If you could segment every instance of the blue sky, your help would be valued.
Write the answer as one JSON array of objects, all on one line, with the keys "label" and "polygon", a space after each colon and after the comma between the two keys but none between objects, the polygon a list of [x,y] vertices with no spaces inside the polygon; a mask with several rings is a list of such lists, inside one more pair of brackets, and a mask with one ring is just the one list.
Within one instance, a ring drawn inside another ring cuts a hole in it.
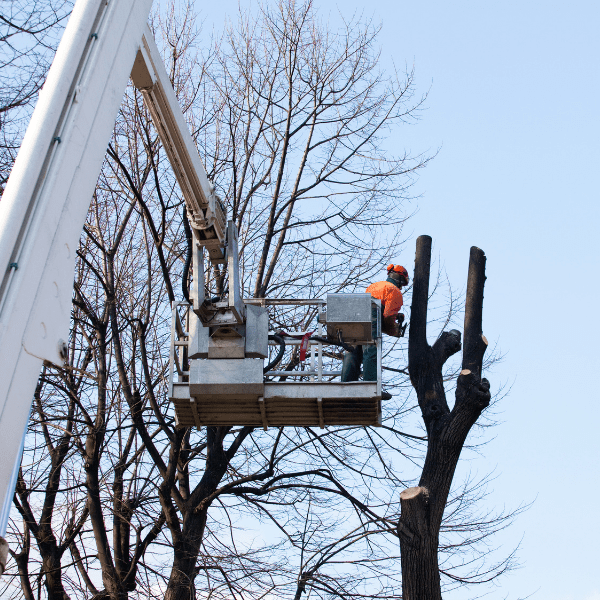
[{"label": "blue sky", "polygon": [[[480,246],[488,256],[483,333],[507,355],[489,376],[493,389],[509,384],[512,392],[498,405],[500,423],[493,431],[494,439],[464,466],[480,474],[496,472],[488,505],[511,508],[533,501],[533,505],[497,542],[509,551],[520,539],[522,568],[501,581],[498,588],[479,590],[493,600],[530,597],[546,600],[600,600],[600,579],[597,574],[600,490],[598,479],[600,400],[595,376],[600,362],[598,305],[600,296],[596,242],[600,221],[600,121],[598,117],[600,37],[600,4],[578,0],[569,3],[517,1],[491,2],[423,0],[418,2],[314,0],[321,16],[334,24],[356,12],[383,24],[380,38],[383,67],[415,67],[418,92],[430,92],[421,121],[394,134],[391,151],[440,152],[422,173],[415,187],[417,213],[406,226],[413,238],[397,260],[412,270],[415,238],[422,233],[432,235],[435,251],[455,288],[465,288],[470,245]],[[204,33],[222,26],[226,16],[236,19],[238,0],[222,0],[212,4],[196,3],[205,20]],[[447,597],[462,600],[475,595],[462,590]]]},{"label": "blue sky", "polygon": [[[489,505],[513,507],[535,499],[535,503],[499,541],[508,548],[523,537],[520,555],[524,567],[504,580],[487,598],[515,600],[528,595],[545,600],[600,600],[600,580],[597,574],[600,490],[598,475],[600,400],[595,376],[599,361],[598,297],[596,233],[599,225],[599,161],[600,123],[597,113],[600,79],[598,68],[600,5],[590,2],[443,2],[439,1],[359,3],[316,0],[322,16],[337,21],[339,8],[346,16],[358,11],[383,23],[381,42],[383,59],[400,67],[415,65],[419,91],[431,91],[420,123],[403,131],[394,150],[442,150],[422,174],[414,191],[421,195],[418,214],[407,224],[414,237],[425,232],[433,237],[435,250],[455,287],[465,287],[469,249],[474,244],[485,250],[488,260],[483,332],[507,354],[505,360],[490,375],[493,387],[512,383],[512,393],[499,405],[501,423],[494,431],[495,438],[470,466],[481,473],[497,470]],[[226,13],[235,18],[237,0],[221,0],[218,7],[199,7],[206,18],[205,31],[221,26]],[[402,259],[410,267],[414,254],[412,243]],[[453,599],[473,596],[461,591]]]},{"label": "blue sky", "polygon": [[593,379],[599,363],[597,301],[600,290],[595,274],[599,263],[595,241],[600,220],[598,175],[600,127],[597,111],[600,90],[598,26],[600,7],[593,2],[502,2],[428,2],[378,3],[372,15],[383,20],[382,54],[415,64],[418,82],[424,89],[431,86],[426,113],[411,133],[409,148],[442,147],[438,156],[422,174],[418,186],[420,211],[409,226],[416,234],[429,233],[454,285],[465,284],[469,247],[475,244],[486,251],[488,262],[483,331],[507,353],[505,361],[489,376],[495,386],[503,380],[513,384],[512,392],[500,405],[502,422],[475,468],[495,467],[498,474],[490,502],[510,506],[535,499],[534,505],[502,539],[507,546],[522,534],[522,569],[504,580],[490,597],[515,599],[539,590],[533,597],[548,600],[589,600],[600,597],[600,583],[597,573],[599,526],[597,515],[600,489],[598,475],[600,398]]}]

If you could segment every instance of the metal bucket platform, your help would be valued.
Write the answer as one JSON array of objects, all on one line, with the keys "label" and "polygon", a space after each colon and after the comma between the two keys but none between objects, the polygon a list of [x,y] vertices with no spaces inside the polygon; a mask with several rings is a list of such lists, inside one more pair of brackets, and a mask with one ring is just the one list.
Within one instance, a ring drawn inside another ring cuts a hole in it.
[{"label": "metal bucket platform", "polygon": [[[169,380],[169,397],[175,408],[176,426],[183,427],[225,426],[279,427],[381,426],[381,333],[367,343],[376,344],[378,381],[341,382],[335,379],[341,375],[341,371],[327,369],[323,362],[323,319],[317,324],[317,339],[308,338],[308,355],[304,370],[270,370],[263,375],[263,358],[226,358],[212,359],[187,357],[191,336],[178,312],[181,306],[188,321],[190,316],[188,305],[182,302],[173,302]],[[263,304],[317,305],[322,315],[324,308],[324,300],[279,300],[259,299]],[[285,338],[285,345],[299,345],[304,332],[298,332]],[[369,330],[371,326],[371,306],[367,303]]]},{"label": "metal bucket platform", "polygon": [[259,427],[302,426],[324,427],[329,426],[377,426],[381,424],[381,397],[377,395],[377,382],[265,382],[263,396],[236,394],[224,394],[195,396],[191,395],[189,385],[175,384],[172,397],[178,426],[255,426]]}]

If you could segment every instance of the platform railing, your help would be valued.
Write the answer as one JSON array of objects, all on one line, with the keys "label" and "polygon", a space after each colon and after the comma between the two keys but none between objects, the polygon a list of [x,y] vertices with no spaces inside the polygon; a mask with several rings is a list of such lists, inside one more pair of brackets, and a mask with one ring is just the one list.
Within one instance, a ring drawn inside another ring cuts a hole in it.
[{"label": "platform railing", "polygon": [[[170,397],[173,397],[173,386],[178,385],[187,385],[189,377],[189,371],[185,370],[184,366],[187,361],[187,351],[189,344],[189,331],[187,330],[191,305],[185,301],[172,301],[171,335],[168,384]],[[308,369],[300,370],[271,370],[264,374],[268,377],[303,378],[309,377],[309,381],[321,383],[332,378],[341,376],[342,370],[326,369],[323,363],[323,342],[308,338]],[[324,309],[326,301],[321,299],[294,299],[249,298],[243,300],[244,303],[261,306],[318,306],[319,317],[315,333],[317,337],[323,337],[326,311]],[[290,332],[283,330],[284,334],[283,339],[286,346],[300,345],[303,337],[308,331],[296,331]],[[381,337],[374,342],[377,347],[377,370],[379,381],[381,372]],[[278,342],[269,339],[269,346],[277,346]],[[269,331],[269,335],[279,334],[282,330]],[[184,307],[184,317],[180,313],[180,309]]]},{"label": "platform railing", "polygon": [[[189,346],[189,331],[184,327],[184,323],[180,314],[180,307],[184,307],[185,313],[184,321],[185,319],[186,326],[189,318],[189,310],[192,306],[186,301],[172,301],[171,332],[169,360],[168,391],[169,397],[173,397],[173,389],[174,385],[187,385],[189,377],[189,371],[184,370],[184,366],[187,361],[187,350]],[[177,381],[175,381],[175,373],[177,373]]]}]

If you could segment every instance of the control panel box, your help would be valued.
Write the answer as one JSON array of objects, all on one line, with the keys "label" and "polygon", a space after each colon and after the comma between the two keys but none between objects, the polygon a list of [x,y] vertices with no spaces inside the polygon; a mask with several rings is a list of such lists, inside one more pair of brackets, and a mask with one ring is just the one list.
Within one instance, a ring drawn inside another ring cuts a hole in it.
[{"label": "control panel box", "polygon": [[380,300],[374,300],[369,293],[352,293],[327,294],[327,304],[326,319],[328,336],[337,339],[340,334],[344,342],[352,344],[363,344],[374,343],[381,334],[381,322]]}]

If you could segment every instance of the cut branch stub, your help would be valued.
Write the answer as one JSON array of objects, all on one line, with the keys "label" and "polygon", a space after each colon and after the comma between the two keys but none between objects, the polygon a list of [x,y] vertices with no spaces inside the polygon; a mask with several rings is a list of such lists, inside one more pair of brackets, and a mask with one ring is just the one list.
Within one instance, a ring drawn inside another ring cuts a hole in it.
[{"label": "cut branch stub", "polygon": [[462,368],[475,373],[477,377],[481,377],[483,357],[487,348],[487,341],[482,331],[482,311],[484,291],[486,258],[484,252],[476,247],[471,247],[470,254],[465,310],[464,329],[464,344]]},{"label": "cut branch stub", "polygon": [[443,332],[435,343],[432,348],[435,363],[438,368],[441,369],[449,357],[460,351],[461,347],[461,332],[453,328],[453,330]]},{"label": "cut branch stub", "polygon": [[405,535],[413,545],[418,545],[429,536],[429,490],[424,487],[413,487],[405,490],[400,494],[401,506],[401,518],[398,525],[398,530],[400,536]]},{"label": "cut branch stub", "polygon": [[428,347],[427,340],[427,315],[430,271],[431,251],[432,240],[430,236],[422,235],[417,240],[416,246],[415,267],[413,278],[411,313],[411,321],[409,333],[409,365],[415,365],[423,360]]}]

